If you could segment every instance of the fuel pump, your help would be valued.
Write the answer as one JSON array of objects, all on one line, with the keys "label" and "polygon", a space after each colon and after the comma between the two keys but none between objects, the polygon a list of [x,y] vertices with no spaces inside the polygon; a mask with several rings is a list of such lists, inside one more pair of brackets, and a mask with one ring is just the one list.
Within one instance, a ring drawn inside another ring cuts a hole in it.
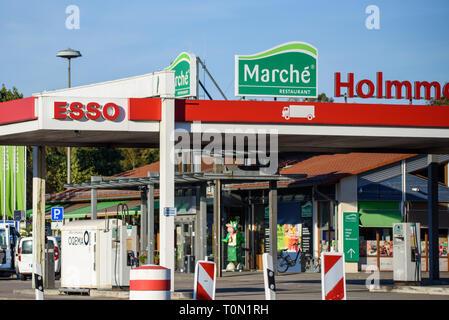
[{"label": "fuel pump", "polygon": [[420,241],[420,223],[395,223],[393,226],[393,281],[398,282],[415,283],[420,284],[421,280],[421,264]]}]

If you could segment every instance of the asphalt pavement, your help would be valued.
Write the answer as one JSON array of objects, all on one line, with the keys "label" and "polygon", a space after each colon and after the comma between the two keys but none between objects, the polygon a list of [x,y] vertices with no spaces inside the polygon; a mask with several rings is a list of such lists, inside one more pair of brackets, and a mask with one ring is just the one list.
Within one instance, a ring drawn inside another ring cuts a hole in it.
[{"label": "asphalt pavement", "polygon": [[[393,286],[392,272],[380,272],[379,287],[375,290],[368,285],[373,284],[371,274],[360,272],[362,273],[346,274],[346,288],[348,300],[449,300],[449,272],[440,272],[441,283],[431,285],[426,279],[429,274],[423,273],[423,285],[412,291],[409,286]],[[223,276],[216,280],[216,300],[231,300],[235,301],[248,300],[265,300],[263,273],[259,272],[223,272]],[[321,300],[321,273],[286,273],[275,276],[277,300]],[[55,289],[44,291],[46,300],[127,300],[129,295],[128,290],[91,291],[91,295],[63,294],[59,292],[60,281],[55,281]],[[13,277],[9,278],[0,278],[0,300],[34,300],[34,293],[32,289],[31,280],[22,281]],[[175,300],[187,300],[192,299],[194,277],[193,274],[175,273],[175,291],[171,298]]]}]

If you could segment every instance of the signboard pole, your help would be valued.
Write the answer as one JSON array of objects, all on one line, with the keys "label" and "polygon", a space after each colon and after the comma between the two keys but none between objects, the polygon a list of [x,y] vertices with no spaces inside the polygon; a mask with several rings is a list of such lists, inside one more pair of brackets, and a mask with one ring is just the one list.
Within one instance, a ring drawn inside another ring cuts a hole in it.
[{"label": "signboard pole", "polygon": [[214,84],[224,99],[224,100],[228,100],[227,98],[212,76],[209,72],[205,65],[198,56],[197,58],[197,60],[201,65],[202,67]]}]

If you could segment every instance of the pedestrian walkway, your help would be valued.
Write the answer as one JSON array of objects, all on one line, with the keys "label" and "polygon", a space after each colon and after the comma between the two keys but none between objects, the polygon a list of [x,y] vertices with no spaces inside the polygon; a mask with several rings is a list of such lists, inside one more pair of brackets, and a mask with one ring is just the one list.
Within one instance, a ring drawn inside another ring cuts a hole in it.
[{"label": "pedestrian walkway", "polygon": [[[426,279],[428,273],[423,273],[424,285],[419,287],[403,286],[395,286],[392,280],[393,272],[380,272],[380,287],[371,289],[367,286],[366,280],[373,274],[361,273],[346,273],[347,300],[449,300],[449,272],[440,272],[440,278],[444,284],[430,285]],[[223,276],[216,279],[216,300],[265,300],[263,274],[260,270],[256,272],[223,272]],[[321,273],[286,273],[275,276],[277,297],[278,300],[321,300]],[[129,299],[129,292],[125,290],[120,291],[116,290],[103,291],[99,290],[92,290],[89,296],[78,297],[73,295],[61,295],[58,288],[45,291],[46,299]],[[172,295],[172,300],[188,300],[193,298],[193,291],[194,275],[186,273],[175,273],[175,291]],[[14,291],[14,298],[34,299],[34,292],[31,288],[31,281],[26,282],[29,287]],[[59,286],[60,282],[58,280],[55,285]],[[20,282],[22,286],[25,282]],[[373,283],[369,281],[368,285]]]},{"label": "pedestrian walkway", "polygon": [[[440,279],[447,284],[428,285],[425,279],[429,274],[423,273],[423,290],[406,290],[405,286],[401,291],[393,291],[383,290],[371,292],[367,286],[366,280],[372,274],[362,272],[358,273],[346,273],[347,300],[355,300],[416,299],[449,299],[449,272],[441,272]],[[263,274],[260,270],[260,272],[223,272],[223,276],[216,281],[216,300],[265,300]],[[321,273],[286,273],[275,276],[277,296],[277,300],[321,300]],[[193,274],[175,273],[175,292],[190,293],[193,287]],[[393,287],[393,276],[392,272],[380,272],[380,287]]]}]

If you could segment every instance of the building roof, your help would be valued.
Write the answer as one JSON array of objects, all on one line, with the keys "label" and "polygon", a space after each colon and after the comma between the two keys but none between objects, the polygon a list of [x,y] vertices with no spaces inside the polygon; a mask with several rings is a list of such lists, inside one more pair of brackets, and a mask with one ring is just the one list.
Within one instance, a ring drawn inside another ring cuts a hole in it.
[{"label": "building roof", "polygon": [[[358,174],[379,168],[392,163],[416,156],[416,154],[394,154],[372,153],[346,153],[342,154],[314,154],[303,157],[296,161],[292,159],[283,162],[287,165],[280,169],[280,175],[306,174],[306,178],[293,183],[279,182],[279,187],[294,186],[301,186],[317,184],[325,184],[334,183],[345,177]],[[268,187],[268,183],[252,183],[254,184],[234,185],[230,189],[241,189],[264,188]]]},{"label": "building roof", "polygon": [[148,172],[159,172],[160,168],[159,161],[137,168],[133,169],[114,175],[112,178],[123,177],[127,177],[131,178],[132,177],[146,177],[148,176]]},{"label": "building roof", "polygon": [[399,161],[415,156],[417,154],[395,154],[373,153],[345,153],[343,154],[335,154],[317,155],[290,166],[287,166],[280,170],[280,174],[306,174],[309,179],[315,179],[320,177],[325,180],[328,178],[332,179],[340,179],[346,176],[359,174],[365,172]]},{"label": "building roof", "polygon": [[[284,167],[280,169],[280,175],[307,175],[298,182],[294,182],[278,181],[279,187],[284,187],[296,185],[304,185],[334,183],[347,176],[354,175],[369,171],[399,161],[415,156],[415,154],[393,154],[371,153],[346,153],[342,154],[306,154],[299,155],[288,160],[280,160],[279,164]],[[82,190],[78,189],[73,189],[47,196],[47,201],[86,201],[90,199],[91,192],[87,189]],[[144,178],[148,177],[148,172],[159,172],[159,161],[138,168],[132,169],[108,178],[104,180],[120,178]],[[136,198],[140,198],[140,191],[115,190],[109,189],[107,190],[98,190],[98,199]],[[239,189],[268,188],[268,183],[257,181],[250,183],[240,183],[228,185],[228,189]],[[209,172],[213,171],[213,165],[202,162],[203,172]],[[159,190],[155,190],[157,194]]]}]

